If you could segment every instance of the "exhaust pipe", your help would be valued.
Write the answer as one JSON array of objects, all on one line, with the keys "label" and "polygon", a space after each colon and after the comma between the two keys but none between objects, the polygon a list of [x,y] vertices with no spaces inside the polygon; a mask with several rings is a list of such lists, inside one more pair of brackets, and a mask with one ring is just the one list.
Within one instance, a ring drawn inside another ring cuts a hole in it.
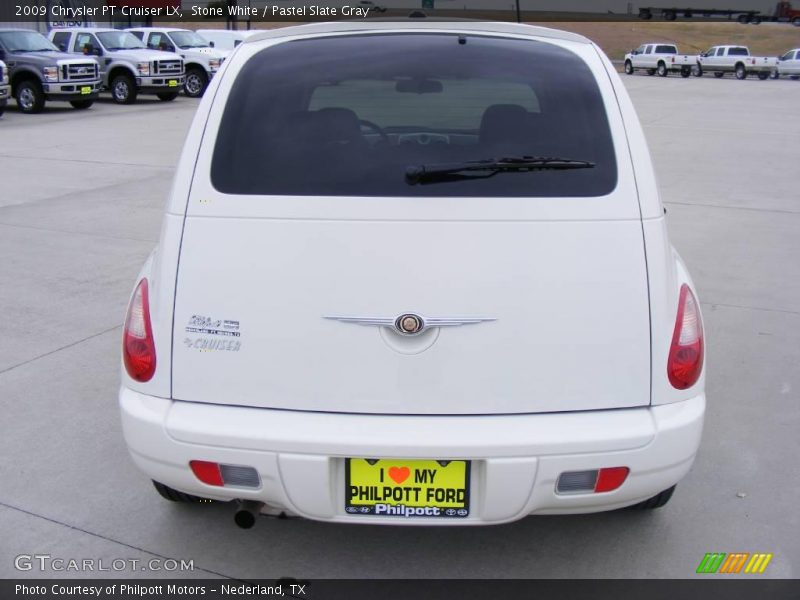
[{"label": "exhaust pipe", "polygon": [[255,501],[245,500],[239,500],[238,503],[237,509],[234,516],[234,520],[237,526],[243,529],[249,529],[253,527],[260,513],[264,503]]}]

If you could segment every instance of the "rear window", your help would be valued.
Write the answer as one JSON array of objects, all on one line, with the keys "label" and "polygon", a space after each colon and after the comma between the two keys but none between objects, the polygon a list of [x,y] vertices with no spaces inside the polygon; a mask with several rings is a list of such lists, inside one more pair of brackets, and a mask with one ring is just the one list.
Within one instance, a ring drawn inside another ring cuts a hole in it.
[{"label": "rear window", "polygon": [[656,53],[669,54],[677,54],[677,49],[675,46],[667,45],[659,45],[656,49]]},{"label": "rear window", "polygon": [[[211,168],[212,183],[221,193],[254,195],[564,197],[605,195],[616,187],[617,167],[606,112],[594,75],[583,60],[571,52],[543,42],[438,34],[394,34],[375,36],[348,36],[286,42],[263,50],[249,60],[235,80],[219,127]],[[594,163],[592,168],[534,171],[464,170],[431,183],[410,182],[408,169],[452,167],[497,158],[552,157]]]},{"label": "rear window", "polygon": [[749,56],[748,48],[738,47],[728,49],[728,56]]}]

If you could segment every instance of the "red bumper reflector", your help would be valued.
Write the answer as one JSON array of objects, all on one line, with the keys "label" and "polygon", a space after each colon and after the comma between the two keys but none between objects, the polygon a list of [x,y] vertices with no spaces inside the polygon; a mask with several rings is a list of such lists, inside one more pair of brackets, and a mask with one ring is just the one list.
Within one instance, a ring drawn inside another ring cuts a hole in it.
[{"label": "red bumper reflector", "polygon": [[219,464],[213,462],[193,460],[189,463],[191,469],[195,475],[201,482],[214,486],[224,486]]},{"label": "red bumper reflector", "polygon": [[623,484],[629,473],[629,469],[626,467],[600,468],[594,490],[595,493],[607,492],[615,490]]}]

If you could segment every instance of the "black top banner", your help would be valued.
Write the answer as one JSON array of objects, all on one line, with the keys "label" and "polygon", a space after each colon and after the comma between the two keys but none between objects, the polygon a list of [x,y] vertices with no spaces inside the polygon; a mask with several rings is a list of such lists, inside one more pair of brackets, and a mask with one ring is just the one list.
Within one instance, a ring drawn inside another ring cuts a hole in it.
[{"label": "black top banner", "polygon": [[559,598],[567,600],[677,600],[700,598],[724,598],[728,600],[795,600],[800,598],[800,580],[728,579],[666,580],[352,580],[314,580],[308,581],[286,578],[277,580],[149,580],[72,579],[68,580],[0,580],[0,597],[4,600],[41,599],[64,600],[185,600],[189,599],[224,600],[235,598],[254,600],[290,599],[295,600],[523,600]]},{"label": "black top banner", "polygon": [[177,26],[198,27],[249,28],[261,23],[300,22],[386,18],[426,18],[495,20],[517,22],[546,21],[715,20],[749,22],[757,15],[762,20],[779,19],[774,2],[769,0],[690,0],[677,4],[655,0],[630,1],[626,0],[4,0],[0,5],[0,23],[47,23],[51,26],[128,24],[139,25],[166,23]]}]

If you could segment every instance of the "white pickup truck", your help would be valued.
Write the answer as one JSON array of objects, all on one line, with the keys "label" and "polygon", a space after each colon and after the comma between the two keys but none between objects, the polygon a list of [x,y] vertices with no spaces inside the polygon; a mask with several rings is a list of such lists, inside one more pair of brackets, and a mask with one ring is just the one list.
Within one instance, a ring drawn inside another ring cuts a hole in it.
[{"label": "white pickup truck", "polygon": [[737,79],[744,80],[749,74],[756,74],[761,81],[769,78],[771,74],[777,70],[778,59],[774,57],[757,57],[750,55],[749,49],[744,46],[726,45],[722,46],[715,46],[698,56],[699,71],[698,76],[706,72],[713,72],[715,77],[720,78],[727,73],[733,73]]},{"label": "white pickup truck", "polygon": [[670,72],[679,72],[683,78],[688,77],[697,70],[697,55],[680,55],[675,44],[659,43],[646,43],[626,54],[624,61],[624,69],[626,74],[631,75],[637,70],[645,70],[649,76],[656,74],[665,78]]},{"label": "white pickup truck", "polygon": [[168,27],[139,27],[127,29],[145,43],[147,48],[155,50],[164,50],[177,53],[185,62],[185,79],[184,92],[188,97],[195,98],[202,96],[210,81],[219,69],[229,52],[213,48],[209,42],[193,31]]},{"label": "white pickup truck", "polygon": [[787,52],[778,59],[777,68],[771,75],[775,78],[779,78],[781,76],[787,76],[792,79],[796,79],[800,78],[800,47]]}]

